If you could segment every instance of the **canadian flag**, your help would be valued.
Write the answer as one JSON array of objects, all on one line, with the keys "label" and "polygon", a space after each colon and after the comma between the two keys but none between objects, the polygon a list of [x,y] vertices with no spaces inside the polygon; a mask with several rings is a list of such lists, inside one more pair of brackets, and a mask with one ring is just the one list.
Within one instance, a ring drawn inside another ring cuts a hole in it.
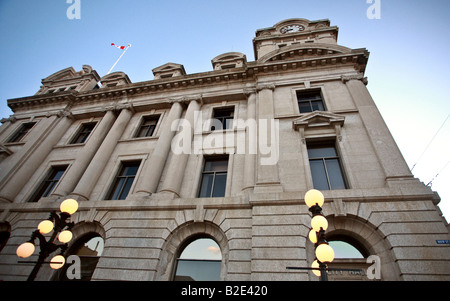
[{"label": "canadian flag", "polygon": [[111,43],[111,47],[112,46],[118,47],[117,48],[122,50],[126,48],[126,46],[120,46],[113,43]]}]

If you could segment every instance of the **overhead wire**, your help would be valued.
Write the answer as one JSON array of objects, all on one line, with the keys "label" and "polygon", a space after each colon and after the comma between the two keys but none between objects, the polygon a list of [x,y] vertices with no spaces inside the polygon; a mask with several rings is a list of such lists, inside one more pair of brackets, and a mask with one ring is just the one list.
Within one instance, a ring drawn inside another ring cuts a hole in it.
[{"label": "overhead wire", "polygon": [[437,131],[432,138],[424,150],[419,157],[414,165],[412,166],[411,171],[412,172],[415,167],[422,158],[423,156],[426,152],[436,137],[447,121],[449,119],[450,115],[450,114],[448,114],[445,120]]},{"label": "overhead wire", "polygon": [[450,162],[449,160],[444,167],[430,180],[426,186],[430,186],[431,188],[432,183],[449,164]]}]

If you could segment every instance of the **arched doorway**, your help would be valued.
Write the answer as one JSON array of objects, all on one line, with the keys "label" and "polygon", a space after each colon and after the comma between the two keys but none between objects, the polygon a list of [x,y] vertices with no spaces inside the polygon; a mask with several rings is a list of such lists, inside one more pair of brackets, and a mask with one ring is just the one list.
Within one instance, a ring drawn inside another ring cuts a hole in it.
[{"label": "arched doorway", "polygon": [[74,279],[68,274],[68,270],[71,266],[71,264],[65,264],[64,267],[56,271],[52,279],[58,281],[90,281],[92,278],[98,263],[103,253],[105,241],[104,242],[105,232],[99,223],[95,222],[82,222],[77,224],[72,228],[73,238],[69,245],[69,246],[64,255],[67,259],[72,255],[78,256],[80,265],[80,279],[74,278]]},{"label": "arched doorway", "polygon": [[[354,271],[333,271],[328,273],[329,280],[339,280],[365,281],[370,279],[367,276],[367,269],[372,265],[372,261],[367,259],[373,255],[379,258],[381,273],[381,280],[388,281],[392,281],[401,280],[400,271],[391,250],[391,246],[381,231],[367,221],[355,216],[350,215],[344,216],[333,216],[331,215],[326,217],[329,225],[326,234],[326,239],[335,251],[335,258],[332,263],[328,265],[331,268],[354,269]],[[308,261],[312,263],[314,259],[314,248],[310,242],[307,246],[307,255]],[[311,272],[310,274],[311,279],[318,279]]]}]

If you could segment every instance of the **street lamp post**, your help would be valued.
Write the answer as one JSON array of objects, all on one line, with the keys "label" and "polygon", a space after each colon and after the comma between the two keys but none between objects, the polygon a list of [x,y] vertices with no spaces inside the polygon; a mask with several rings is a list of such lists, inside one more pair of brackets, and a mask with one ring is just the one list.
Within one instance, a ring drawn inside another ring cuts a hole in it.
[{"label": "street lamp post", "polygon": [[306,204],[309,208],[309,210],[312,214],[311,225],[311,229],[308,235],[309,239],[314,245],[316,258],[313,262],[311,268],[291,267],[287,267],[287,269],[306,270],[310,270],[323,281],[328,281],[327,272],[328,269],[327,264],[333,261],[334,257],[334,251],[325,238],[325,232],[328,227],[328,222],[322,213],[322,206],[324,203],[324,196],[320,191],[313,189],[306,192],[304,199]]},{"label": "street lamp post", "polygon": [[319,268],[320,274],[315,270],[312,271],[316,276],[320,276],[322,281],[328,281],[327,272],[327,263],[333,262],[334,256],[334,251],[325,238],[325,232],[328,227],[328,222],[322,213],[322,206],[324,203],[324,196],[319,190],[311,189],[305,195],[305,202],[312,214],[311,225],[311,229],[309,235],[310,242],[314,243],[316,258],[312,265],[312,268]]},{"label": "street lamp post", "polygon": [[[33,281],[45,260],[49,255],[59,249],[61,250],[60,254],[53,257],[50,261],[50,267],[53,269],[60,269],[65,263],[65,259],[63,255],[68,246],[67,244],[72,238],[72,234],[70,230],[75,224],[67,221],[73,213],[75,213],[78,208],[78,203],[72,199],[68,199],[60,204],[61,213],[57,214],[56,211],[52,211],[49,218],[38,224],[38,229],[33,232],[30,239],[18,247],[16,253],[19,258],[28,258],[35,252],[35,241],[37,237],[39,240],[39,246],[40,250],[37,262],[21,262],[24,263],[35,263],[35,265],[27,280],[28,281]],[[53,232],[48,242],[43,234],[49,234],[52,230]],[[62,244],[55,244],[54,242],[57,237]]]}]

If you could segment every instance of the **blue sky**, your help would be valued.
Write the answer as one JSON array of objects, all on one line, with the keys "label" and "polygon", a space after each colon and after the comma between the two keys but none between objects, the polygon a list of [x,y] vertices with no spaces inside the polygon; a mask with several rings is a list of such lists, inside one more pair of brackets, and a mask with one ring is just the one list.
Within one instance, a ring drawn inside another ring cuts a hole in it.
[{"label": "blue sky", "polygon": [[[0,84],[0,119],[13,114],[6,104],[7,99],[32,95],[38,91],[41,79],[72,65],[78,72],[84,64],[91,65],[101,76],[105,75],[120,54],[120,50],[110,46],[112,42],[123,45],[131,43],[131,47],[113,71],[126,72],[133,83],[153,79],[152,69],[168,62],[183,64],[187,73],[212,71],[211,58],[231,50],[245,53],[249,62],[254,60],[252,40],[257,29],[269,27],[282,20],[297,17],[313,20],[328,19],[340,29],[338,44],[353,48],[367,48],[371,53],[366,73],[369,81],[368,88],[410,167],[415,163],[432,137],[450,113],[450,80],[446,73],[450,68],[450,61],[447,56],[450,48],[449,22],[450,2],[439,0],[418,1],[412,0],[381,0],[381,19],[368,19],[366,12],[370,5],[364,0],[291,0],[277,1],[255,0],[230,0],[226,1],[204,0],[179,1],[121,0],[81,0],[81,20],[68,20],[66,12],[70,5],[64,0],[0,0],[0,65],[2,69]],[[426,184],[450,161],[450,123],[449,119],[414,169],[414,175]],[[450,163],[434,181],[432,188],[439,192],[442,199],[440,207],[446,216],[450,219]]]}]

